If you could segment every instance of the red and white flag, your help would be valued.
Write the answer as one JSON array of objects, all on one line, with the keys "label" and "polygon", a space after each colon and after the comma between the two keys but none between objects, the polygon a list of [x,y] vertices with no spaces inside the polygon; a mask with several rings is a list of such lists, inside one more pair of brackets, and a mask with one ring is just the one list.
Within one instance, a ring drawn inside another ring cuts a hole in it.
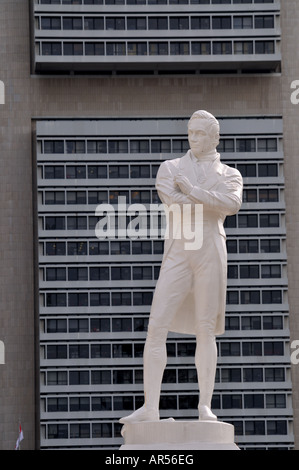
[{"label": "red and white flag", "polygon": [[21,426],[21,425],[20,423],[19,430],[19,435],[17,441],[16,440],[15,450],[20,450],[20,444],[23,439],[24,439],[23,432]]}]

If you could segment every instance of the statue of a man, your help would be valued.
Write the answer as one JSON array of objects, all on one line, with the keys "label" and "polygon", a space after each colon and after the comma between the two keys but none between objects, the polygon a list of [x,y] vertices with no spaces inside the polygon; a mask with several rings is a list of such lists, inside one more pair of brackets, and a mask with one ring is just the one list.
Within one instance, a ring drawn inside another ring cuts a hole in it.
[{"label": "statue of a man", "polygon": [[216,336],[224,333],[227,269],[227,254],[223,224],[226,216],[235,214],[239,211],[242,201],[242,178],[238,170],[221,163],[216,148],[219,143],[219,124],[215,117],[206,111],[197,111],[191,116],[188,126],[188,136],[190,149],[184,157],[162,162],[157,175],[156,184],[160,199],[166,206],[187,204],[192,205],[203,204],[203,240],[201,248],[196,250],[186,250],[184,236],[180,239],[172,237],[166,240],[162,264],[153,299],[144,351],[144,385],[145,401],[143,406],[130,415],[121,419],[121,423],[159,420],[159,403],[162,378],[167,361],[166,340],[169,331],[196,335],[196,349],[195,358],[200,394],[198,409],[200,420],[218,420],[211,410],[211,403],[214,387],[217,359]]}]

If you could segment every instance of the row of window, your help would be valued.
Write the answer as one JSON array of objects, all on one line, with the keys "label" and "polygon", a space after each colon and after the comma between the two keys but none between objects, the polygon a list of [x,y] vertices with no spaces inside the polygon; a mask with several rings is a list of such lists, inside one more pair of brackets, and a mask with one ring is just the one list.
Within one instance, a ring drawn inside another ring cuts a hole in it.
[{"label": "row of window", "polygon": [[[122,306],[130,306],[151,305],[153,293],[152,291],[127,291],[95,292],[91,291],[89,292],[48,292],[40,296],[41,305],[48,307],[85,307]],[[240,290],[227,290],[227,304],[239,304],[243,305],[254,304],[280,304],[284,301],[282,289],[275,289],[271,290]]]},{"label": "row of window", "polygon": [[[76,412],[134,410],[134,405],[138,407],[138,402],[142,401],[143,397],[134,396],[119,396],[94,396],[48,397],[46,404],[46,411],[50,413],[53,412]],[[286,408],[286,400],[287,398],[285,393],[244,393],[244,395],[239,393],[222,395],[214,394],[211,408],[219,410],[224,409],[281,409]],[[176,410],[184,410],[189,409],[196,410],[198,406],[198,395],[187,394],[167,395],[162,393],[160,399],[160,409],[165,410],[169,409]]]},{"label": "row of window", "polygon": [[[122,196],[126,198],[126,203],[142,203],[146,204],[153,203],[161,203],[156,190],[154,189],[147,189],[137,190],[133,189],[131,190],[127,190],[117,191],[109,190],[109,197],[108,195],[108,191],[81,190],[77,191],[69,190],[71,191],[45,191],[44,193],[40,191],[39,194],[43,196],[43,203],[46,205],[60,205],[71,204],[75,205],[79,204],[100,204],[105,203],[118,204],[118,197]],[[129,224],[129,219],[127,221]]]},{"label": "row of window", "polygon": [[[52,423],[47,424],[47,439],[71,439],[80,438],[84,439],[95,438],[104,438],[121,437],[120,430],[121,425],[118,423],[85,423],[79,422],[81,423],[73,424]],[[287,420],[283,419],[274,420],[270,419],[266,421],[259,419],[261,420],[231,421],[227,421],[234,424],[235,430],[235,435],[243,435],[247,436],[258,435],[288,435],[288,424]]]},{"label": "row of window", "polygon": [[[49,281],[85,281],[134,280],[157,280],[159,275],[160,268],[160,264],[156,265],[128,265],[114,266],[102,264],[99,266],[93,266],[87,267],[83,266],[55,267],[46,267],[45,272],[41,272],[44,280]],[[254,279],[281,278],[282,268],[280,264],[228,264],[228,279]]]},{"label": "row of window", "polygon": [[[143,332],[147,331],[148,322],[148,318],[143,316],[139,317],[134,314],[134,317],[126,317],[86,318],[46,318],[45,332],[50,334],[61,333],[79,333],[134,332]],[[264,316],[253,314],[249,316],[232,316],[226,315],[226,330],[275,330],[283,328],[283,317],[280,315],[266,315]]]},{"label": "row of window", "polygon": [[[104,138],[99,140],[80,139],[72,140],[38,140],[38,151],[45,154],[74,153],[101,153],[105,154],[122,153],[177,153],[186,152],[189,148],[188,139],[182,138],[166,138],[160,139],[156,138],[130,139],[108,139]],[[277,138],[221,138],[218,148],[218,152],[277,152],[278,144]]]},{"label": "row of window", "polygon": [[158,279],[160,269],[160,265],[152,265],[148,266],[140,265],[135,266],[130,265],[126,266],[125,265],[119,266],[106,266],[101,264],[100,266],[81,267],[47,267],[45,273],[45,281],[88,281],[129,280],[154,280]]},{"label": "row of window", "polygon": [[243,41],[239,40],[233,41],[224,41],[215,40],[211,41],[152,41],[146,42],[130,41],[114,42],[110,41],[94,42],[72,42],[68,41],[60,42],[54,42],[46,41],[36,42],[36,51],[37,55],[50,56],[84,56],[137,56],[178,55],[220,55],[273,54],[275,54],[275,40],[261,40]]},{"label": "row of window", "polygon": [[[148,179],[156,177],[160,164],[146,164],[134,163],[130,164],[114,163],[109,164],[65,165],[45,165],[43,168],[43,179],[122,179],[127,178],[129,179],[144,178]],[[243,177],[256,177],[257,175],[260,177],[278,177],[278,163],[247,163],[234,164],[232,163],[228,166],[236,167],[241,173]],[[250,197],[249,192],[247,197]]]},{"label": "row of window", "polygon": [[[40,218],[43,223],[43,229],[52,231],[57,230],[95,230],[100,218],[95,216],[45,216],[44,218]],[[242,213],[237,216],[230,216],[225,219],[225,228],[273,228],[280,226],[280,214],[264,213],[266,214],[242,214]],[[151,221],[146,214],[143,216],[139,215],[139,223],[142,217],[143,229],[148,229],[150,232],[151,225]],[[99,199],[92,202],[95,204],[99,204],[108,202],[112,203],[114,202],[112,198],[108,199],[101,199],[103,191],[98,191]],[[147,203],[150,202],[159,202],[140,198],[131,201],[134,202]],[[128,221],[135,218],[137,216],[132,216]],[[117,235],[117,224],[115,227],[115,232]],[[141,237],[145,238],[143,232]],[[115,223],[118,220],[116,216]],[[146,228],[146,221],[148,226]],[[140,193],[144,193],[141,190]]]},{"label": "row of window", "polygon": [[84,17],[78,16],[65,16],[61,17],[49,16],[36,17],[36,28],[43,30],[105,30],[175,30],[230,29],[274,28],[274,15],[258,15],[252,16],[189,16],[165,16],[161,15],[157,16],[136,16],[132,17],[118,16],[113,17],[109,16]]},{"label": "row of window", "polygon": [[251,213],[247,214],[241,214],[236,215],[227,217],[224,224],[225,228],[253,228],[280,227],[280,214],[274,214],[270,213],[266,214],[259,214],[261,215]]},{"label": "row of window", "polygon": [[136,241],[110,241],[112,242],[104,241],[100,242],[90,241],[89,242],[85,241],[71,241],[67,242],[61,241],[54,241],[42,243],[40,245],[43,249],[43,254],[47,256],[84,256],[91,255],[89,256],[108,255],[121,255],[130,254],[137,255],[143,254],[153,255],[151,254],[162,255],[164,248],[164,242],[159,240]]},{"label": "row of window", "polygon": [[[66,190],[46,191],[39,191],[43,204],[48,205],[58,205],[95,204],[107,202],[107,191],[81,190]],[[155,189],[151,190],[147,189],[141,190],[117,191],[117,198],[115,195],[115,191],[109,191],[109,202],[114,203],[119,195],[125,196],[131,203],[159,203],[161,202]],[[259,190],[255,189],[243,189],[243,202],[251,203],[260,202],[279,202],[279,193],[278,189],[270,189],[260,188]]]},{"label": "row of window", "polygon": [[228,290],[227,293],[226,303],[229,305],[239,304],[243,305],[252,304],[280,304],[284,302],[283,295],[283,291],[276,289],[271,290],[266,290],[262,291],[258,290],[238,291],[232,291]]},{"label": "row of window", "polygon": [[[164,242],[159,240],[147,240],[141,241],[137,240],[123,241],[68,241],[68,242],[56,240],[40,243],[41,251],[44,256],[85,256],[114,255],[162,255],[164,248]],[[281,249],[281,239],[228,239],[226,242],[228,253],[234,254],[239,253],[245,254],[250,253],[280,253]]]},{"label": "row of window", "polygon": [[[122,342],[116,344],[106,343],[86,344],[52,344],[46,345],[45,359],[51,360],[54,359],[92,359],[139,358],[143,358],[144,343],[126,343]],[[247,341],[229,341],[218,343],[219,356],[223,357],[232,356],[280,356],[284,355],[284,343],[281,341]],[[167,342],[167,353],[169,357],[195,357],[196,342],[178,343]]]},{"label": "row of window", "polygon": [[44,179],[102,179],[102,178],[106,179],[133,178],[131,179],[140,178],[156,178],[157,172],[159,168],[160,164],[134,164],[136,163],[128,164],[107,164],[97,165],[93,164],[81,165],[44,165],[42,174]]},{"label": "row of window", "polygon": [[[102,370],[92,369],[88,370],[82,369],[72,369],[68,370],[48,370],[43,373],[42,378],[47,386],[88,385],[94,385],[143,384],[143,369],[100,369]],[[215,383],[242,383],[263,382],[267,383],[272,382],[284,382],[286,379],[286,371],[284,367],[267,367],[235,367],[229,368],[225,367],[221,368],[217,367]],[[166,368],[163,377],[163,383],[197,383],[197,370],[193,367],[189,368],[185,366],[184,368]]]},{"label": "row of window", "polygon": [[253,4],[267,4],[276,3],[276,0],[34,0],[38,3],[43,5],[47,4],[66,5],[104,5],[125,5],[125,4],[129,5],[150,4],[148,5],[155,4],[200,4],[204,5],[211,4]]}]

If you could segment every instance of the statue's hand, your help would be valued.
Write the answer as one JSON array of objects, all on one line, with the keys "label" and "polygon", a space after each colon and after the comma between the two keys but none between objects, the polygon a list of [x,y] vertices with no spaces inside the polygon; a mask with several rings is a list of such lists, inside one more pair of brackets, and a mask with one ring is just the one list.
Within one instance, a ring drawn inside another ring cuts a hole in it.
[{"label": "statue's hand", "polygon": [[175,182],[179,187],[181,191],[182,192],[187,195],[189,195],[193,188],[193,186],[187,177],[181,174],[179,174],[175,176],[174,180]]}]

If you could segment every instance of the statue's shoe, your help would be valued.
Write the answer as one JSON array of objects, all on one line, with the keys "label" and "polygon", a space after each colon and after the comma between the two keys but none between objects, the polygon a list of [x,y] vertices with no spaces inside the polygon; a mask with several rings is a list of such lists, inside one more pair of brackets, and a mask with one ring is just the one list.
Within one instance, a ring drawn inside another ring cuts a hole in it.
[{"label": "statue's shoe", "polygon": [[122,418],[118,421],[122,424],[132,423],[134,422],[155,421],[159,421],[159,412],[156,410],[150,409],[152,410],[147,410],[144,405],[143,406],[134,412],[130,415]]},{"label": "statue's shoe", "polygon": [[217,416],[214,414],[213,414],[211,410],[208,406],[204,405],[199,405],[199,419],[205,421],[207,420],[212,421],[217,421]]}]

